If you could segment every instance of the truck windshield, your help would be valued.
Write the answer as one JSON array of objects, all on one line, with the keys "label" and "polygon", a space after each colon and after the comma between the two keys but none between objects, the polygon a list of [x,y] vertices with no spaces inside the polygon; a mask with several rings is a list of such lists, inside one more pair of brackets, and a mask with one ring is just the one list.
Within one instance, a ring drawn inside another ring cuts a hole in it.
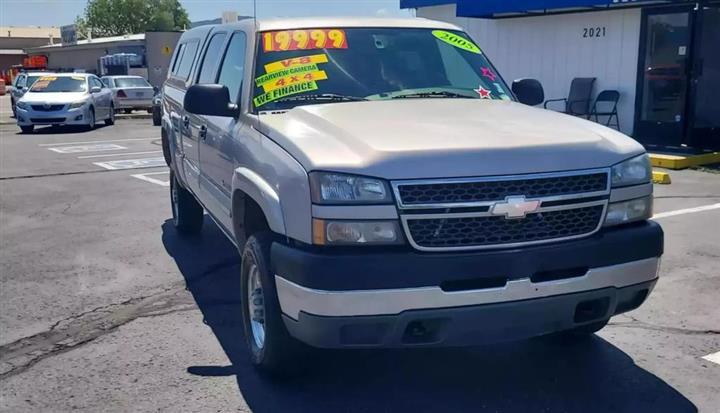
[{"label": "truck windshield", "polygon": [[347,101],[424,98],[513,99],[508,87],[477,45],[461,31],[405,28],[327,28],[264,32],[260,33],[255,72],[253,102],[255,108],[260,111],[289,109],[297,105]]},{"label": "truck windshield", "polygon": [[43,76],[38,78],[30,89],[31,92],[39,93],[46,92],[86,92],[86,78],[79,76],[78,77],[72,76]]}]

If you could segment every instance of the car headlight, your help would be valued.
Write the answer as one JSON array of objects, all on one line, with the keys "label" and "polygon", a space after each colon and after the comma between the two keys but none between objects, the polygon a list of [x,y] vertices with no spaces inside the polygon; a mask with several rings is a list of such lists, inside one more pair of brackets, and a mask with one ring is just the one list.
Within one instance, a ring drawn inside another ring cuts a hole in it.
[{"label": "car headlight", "polygon": [[647,183],[651,182],[652,170],[649,158],[647,154],[643,154],[620,163],[612,167],[611,176],[612,187],[620,187]]},{"label": "car headlight", "polygon": [[28,107],[27,103],[22,101],[18,101],[16,104],[16,108],[19,108],[27,111]]},{"label": "car headlight", "polygon": [[319,204],[388,204],[393,203],[388,184],[384,181],[379,179],[337,173],[315,172],[309,173],[312,202]]},{"label": "car headlight", "polygon": [[74,102],[69,105],[69,109],[75,109],[80,108],[85,105],[86,101],[77,101],[79,102]]},{"label": "car headlight", "polygon": [[328,220],[313,218],[313,243],[317,245],[377,245],[400,244],[404,242],[401,234],[399,225],[397,221],[348,221]]},{"label": "car headlight", "polygon": [[652,215],[653,199],[651,195],[646,197],[614,203],[609,204],[605,219],[604,226],[611,226],[649,219]]}]

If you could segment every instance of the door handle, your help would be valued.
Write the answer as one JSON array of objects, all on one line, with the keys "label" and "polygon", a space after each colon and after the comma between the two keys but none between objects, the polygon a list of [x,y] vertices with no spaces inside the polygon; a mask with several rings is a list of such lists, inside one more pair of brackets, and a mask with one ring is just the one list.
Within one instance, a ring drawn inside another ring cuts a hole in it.
[{"label": "door handle", "polygon": [[199,129],[199,135],[200,139],[205,140],[207,136],[207,127],[206,125],[202,125]]}]

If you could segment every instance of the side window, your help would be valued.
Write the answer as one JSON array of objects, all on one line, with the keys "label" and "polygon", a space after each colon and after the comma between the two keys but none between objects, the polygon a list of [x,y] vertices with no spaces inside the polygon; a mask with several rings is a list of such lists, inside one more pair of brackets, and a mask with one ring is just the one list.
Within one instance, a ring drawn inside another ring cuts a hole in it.
[{"label": "side window", "polygon": [[221,66],[218,83],[228,87],[230,94],[230,98],[233,103],[237,103],[240,93],[244,72],[246,45],[246,35],[242,32],[236,32],[232,37],[229,44]]},{"label": "side window", "polygon": [[215,83],[214,72],[226,37],[226,33],[218,33],[213,35],[206,50],[198,79],[198,83]]},{"label": "side window", "polygon": [[15,87],[21,88],[26,86],[26,77],[23,75],[21,75],[17,77]]},{"label": "side window", "polygon": [[193,41],[187,43],[184,48],[183,54],[180,59],[175,75],[179,78],[184,80],[188,79],[197,50],[199,42],[197,41]]},{"label": "side window", "polygon": [[103,84],[102,83],[98,78],[92,77],[90,79],[90,84],[91,88],[94,87],[98,87],[103,88]]},{"label": "side window", "polygon": [[178,63],[181,59],[184,53],[185,45],[187,44],[183,43],[178,46],[176,54],[173,62],[171,68],[170,72],[174,75],[177,71],[178,65]]},{"label": "side window", "polygon": [[102,78],[101,80],[105,87],[110,88],[112,88],[112,80],[109,78]]}]

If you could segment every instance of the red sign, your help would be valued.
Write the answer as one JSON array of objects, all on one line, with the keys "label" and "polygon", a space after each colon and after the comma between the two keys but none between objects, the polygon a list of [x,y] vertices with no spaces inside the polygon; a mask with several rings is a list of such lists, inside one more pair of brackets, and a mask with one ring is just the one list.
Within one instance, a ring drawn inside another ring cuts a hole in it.
[{"label": "red sign", "polygon": [[345,31],[340,29],[304,29],[302,30],[294,30],[267,32],[262,33],[263,52],[268,52],[321,49],[346,49],[348,46]]}]

